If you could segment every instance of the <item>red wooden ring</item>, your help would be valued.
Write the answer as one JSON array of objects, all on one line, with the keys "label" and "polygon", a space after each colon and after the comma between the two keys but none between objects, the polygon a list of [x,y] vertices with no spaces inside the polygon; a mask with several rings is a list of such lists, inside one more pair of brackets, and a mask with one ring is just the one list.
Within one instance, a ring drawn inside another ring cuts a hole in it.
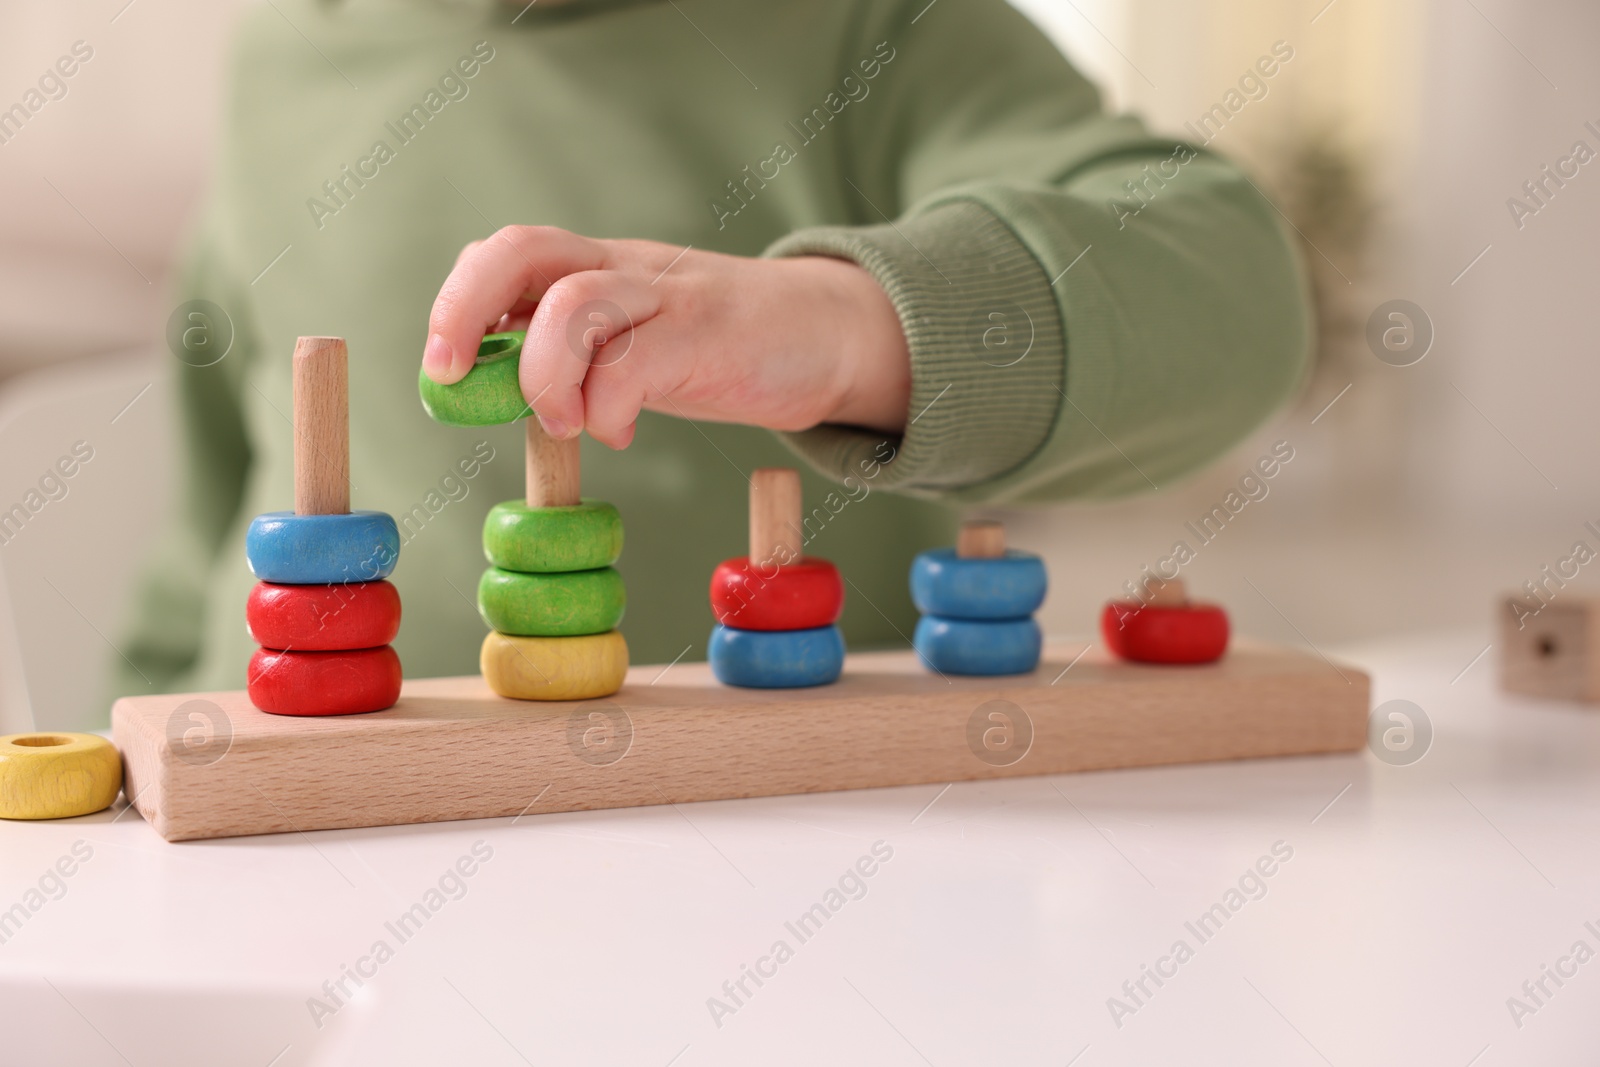
[{"label": "red wooden ring", "polygon": [[264,648],[276,650],[335,651],[375,648],[390,643],[399,631],[401,620],[401,600],[392,583],[381,581],[326,585],[291,585],[260,582],[253,588],[246,605],[247,626],[253,639]]},{"label": "red wooden ring", "polygon": [[747,556],[723,561],[714,571],[710,586],[711,607],[718,622],[735,629],[769,631],[811,629],[834,624],[841,612],[844,599],[843,581],[833,563],[808,556],[786,566],[753,565]]},{"label": "red wooden ring", "polygon": [[403,673],[399,658],[390,645],[377,648],[352,651],[317,652],[258,650],[249,662],[248,691],[252,703],[261,711],[281,715],[314,716],[364,713],[392,707],[399,698]]},{"label": "red wooden ring", "polygon": [[1198,603],[1179,607],[1143,606],[1131,601],[1110,601],[1101,615],[1101,632],[1106,644],[1114,654],[1126,660],[1160,664],[1195,664],[1211,662],[1221,657],[1226,650],[1229,638],[1229,622],[1226,614],[1220,606]]}]

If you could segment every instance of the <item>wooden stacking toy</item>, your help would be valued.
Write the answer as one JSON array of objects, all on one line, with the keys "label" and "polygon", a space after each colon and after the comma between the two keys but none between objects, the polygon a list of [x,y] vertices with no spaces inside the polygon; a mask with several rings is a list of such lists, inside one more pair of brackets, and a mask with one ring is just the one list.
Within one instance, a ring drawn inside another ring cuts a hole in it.
[{"label": "wooden stacking toy", "polygon": [[1118,600],[1108,602],[1101,615],[1101,632],[1107,646],[1118,657],[1131,661],[1156,664],[1200,664],[1218,660],[1227,649],[1230,629],[1227,615],[1219,605],[1189,602],[1183,580],[1152,578],[1146,582],[1147,600],[1143,602]]},{"label": "wooden stacking toy", "polygon": [[122,759],[110,740],[97,735],[77,733],[45,734],[37,733],[0,736],[0,818],[23,820],[64,818],[89,814],[107,808],[119,794],[123,779]]},{"label": "wooden stacking toy", "polygon": [[836,623],[844,602],[843,584],[837,569],[828,561],[802,556],[801,493],[798,471],[787,468],[762,468],[751,473],[749,556],[726,560],[714,570],[710,588],[711,607],[718,623],[711,635],[707,656],[716,679],[727,685],[757,688],[794,688],[834,683],[842,671],[846,646]]},{"label": "wooden stacking toy", "polygon": [[557,441],[546,435],[521,394],[517,370],[525,334],[518,332],[485,336],[473,368],[457,384],[441,385],[422,374],[418,387],[426,411],[436,420],[449,425],[479,426],[526,420],[526,500],[498,504],[487,514],[483,534],[484,552],[491,566],[483,573],[478,592],[478,608],[491,629],[480,651],[480,668],[489,687],[500,696],[528,700],[570,700],[603,697],[619,690],[627,672],[629,650],[617,627],[625,611],[625,586],[614,565],[623,549],[623,528],[615,506],[579,497],[579,440]]},{"label": "wooden stacking toy", "polygon": [[940,548],[921,553],[914,559],[911,574],[911,596],[921,615],[912,644],[925,665],[942,674],[989,676],[1026,673],[1036,668],[1042,649],[1042,633],[1032,614],[1043,603],[1048,583],[1045,566],[1039,556],[1006,548],[1003,525],[992,522],[969,522],[962,525],[955,548]]},{"label": "wooden stacking toy", "polygon": [[272,714],[310,716],[364,713],[391,707],[398,699],[402,680],[401,662],[389,643],[400,627],[401,607],[397,590],[386,580],[397,563],[400,541],[395,520],[380,511],[349,511],[348,374],[345,340],[331,337],[300,337],[293,356],[295,511],[264,513],[253,520],[246,534],[246,560],[259,581],[247,601],[246,614],[250,635],[261,645],[249,664],[248,693],[255,707]]}]

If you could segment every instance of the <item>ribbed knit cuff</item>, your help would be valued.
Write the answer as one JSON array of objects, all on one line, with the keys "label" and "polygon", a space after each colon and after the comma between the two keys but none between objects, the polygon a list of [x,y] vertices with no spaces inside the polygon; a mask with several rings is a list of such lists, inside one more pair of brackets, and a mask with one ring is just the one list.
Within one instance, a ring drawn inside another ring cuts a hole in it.
[{"label": "ribbed knit cuff", "polygon": [[1046,441],[1061,402],[1065,375],[1064,333],[1050,281],[1038,260],[1007,225],[985,207],[973,201],[953,201],[891,225],[849,228],[827,227],[800,230],[771,245],[765,256],[824,255],[851,260],[871,273],[888,295],[902,323],[911,355],[912,393],[903,438],[831,424],[781,436],[794,451],[824,474],[835,479],[873,477],[875,487],[903,490],[945,490],[982,483],[1022,464]]}]

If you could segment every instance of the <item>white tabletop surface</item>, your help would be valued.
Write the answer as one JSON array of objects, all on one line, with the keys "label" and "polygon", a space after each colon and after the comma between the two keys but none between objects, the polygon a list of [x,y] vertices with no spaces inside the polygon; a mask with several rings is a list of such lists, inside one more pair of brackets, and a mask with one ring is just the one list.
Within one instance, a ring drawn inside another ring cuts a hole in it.
[{"label": "white tabletop surface", "polygon": [[[1600,711],[1500,695],[1486,634],[1469,632],[1340,650],[1375,676],[1375,704],[1402,697],[1425,709],[1436,735],[1421,761],[1393,767],[1368,754],[1230,763],[431,825],[167,844],[121,803],[102,815],[51,823],[0,823],[0,910],[22,901],[27,917],[0,947],[0,1064],[146,1065],[673,1064],[1073,1064],[1590,1065],[1600,1060],[1600,960],[1570,956],[1577,941],[1600,953]],[[436,908],[403,942],[388,925],[418,901]],[[838,907],[802,941],[788,925],[817,903]],[[879,841],[871,877],[843,881],[852,895],[826,896]],[[771,975],[733,998],[723,987],[759,963]],[[1218,903],[1229,916],[1202,940],[1189,925]],[[332,992],[323,985],[358,965],[373,977]],[[1274,846],[1284,859],[1228,896]],[[446,876],[477,845],[471,877]],[[1172,976],[1136,987],[1146,964]],[[1534,987],[1546,965],[1571,975]],[[792,950],[780,964],[768,956],[780,940]],[[380,963],[369,955],[380,940],[393,952]],[[1190,954],[1162,962],[1180,940]]]}]

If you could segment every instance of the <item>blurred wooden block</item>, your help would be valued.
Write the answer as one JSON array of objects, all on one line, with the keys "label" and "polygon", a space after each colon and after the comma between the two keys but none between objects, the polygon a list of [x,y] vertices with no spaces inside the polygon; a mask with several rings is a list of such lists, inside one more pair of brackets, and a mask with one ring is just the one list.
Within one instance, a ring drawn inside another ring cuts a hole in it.
[{"label": "blurred wooden block", "polygon": [[1600,598],[1573,597],[1550,601],[1533,615],[1525,596],[1505,596],[1498,612],[1502,688],[1509,692],[1549,699],[1600,702]]},{"label": "blurred wooden block", "polygon": [[1004,678],[942,678],[925,670],[912,651],[850,655],[839,682],[806,690],[746,690],[717,685],[706,663],[634,667],[614,698],[535,704],[496,697],[480,677],[408,680],[394,708],[362,716],[294,718],[262,714],[240,692],[123,698],[112,711],[114,737],[125,758],[127,795],[159,834],[172,840],[495,817],[1217,760],[1355,751],[1366,745],[1369,686],[1366,674],[1298,651],[1246,644],[1212,665],[1177,667],[1123,663],[1077,644],[1049,647],[1037,672]]}]

